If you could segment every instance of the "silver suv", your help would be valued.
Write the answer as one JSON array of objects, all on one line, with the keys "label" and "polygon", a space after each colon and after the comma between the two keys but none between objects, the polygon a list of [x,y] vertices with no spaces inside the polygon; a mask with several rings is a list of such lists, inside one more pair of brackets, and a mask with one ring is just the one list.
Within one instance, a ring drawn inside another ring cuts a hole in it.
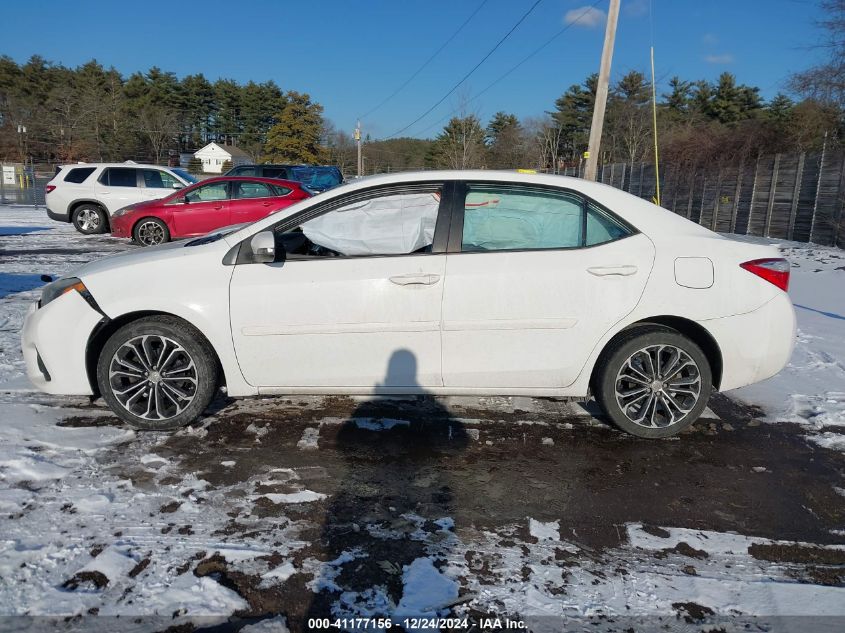
[{"label": "silver suv", "polygon": [[164,197],[176,189],[180,189],[197,181],[183,169],[130,163],[89,163],[60,166],[52,180],[46,185],[45,196],[48,217],[54,220],[73,223],[76,229],[83,234],[103,233],[109,231],[111,215],[119,209],[131,204]]}]

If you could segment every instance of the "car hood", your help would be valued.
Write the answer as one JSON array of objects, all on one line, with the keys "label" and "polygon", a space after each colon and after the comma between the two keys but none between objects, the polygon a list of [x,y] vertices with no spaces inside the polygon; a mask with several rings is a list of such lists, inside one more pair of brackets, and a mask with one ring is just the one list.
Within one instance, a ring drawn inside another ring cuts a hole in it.
[{"label": "car hood", "polygon": [[[186,242],[178,241],[155,246],[145,247],[111,255],[89,262],[67,276],[78,277],[84,281],[85,277],[116,269],[142,266],[149,262],[189,257],[197,250],[202,250],[202,247],[194,248],[186,248]],[[174,267],[179,265],[174,262]]]}]

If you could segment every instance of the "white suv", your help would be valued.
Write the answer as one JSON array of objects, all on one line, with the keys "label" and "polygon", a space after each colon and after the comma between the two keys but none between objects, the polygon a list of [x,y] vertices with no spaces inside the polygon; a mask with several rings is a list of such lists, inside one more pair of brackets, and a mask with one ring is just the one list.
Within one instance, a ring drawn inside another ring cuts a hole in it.
[{"label": "white suv", "polygon": [[51,219],[64,222],[72,222],[77,230],[84,234],[104,233],[109,230],[109,218],[116,210],[131,204],[164,197],[173,191],[196,182],[195,178],[182,169],[148,165],[120,163],[99,163],[66,165],[60,166],[55,176],[46,186],[45,199],[48,215]]}]

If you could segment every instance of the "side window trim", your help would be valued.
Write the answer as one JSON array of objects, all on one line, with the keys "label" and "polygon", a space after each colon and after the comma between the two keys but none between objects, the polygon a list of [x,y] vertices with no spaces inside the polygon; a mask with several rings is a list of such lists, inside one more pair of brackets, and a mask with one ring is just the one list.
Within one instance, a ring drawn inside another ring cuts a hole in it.
[{"label": "side window trim", "polygon": [[[452,210],[452,216],[447,253],[465,255],[562,250],[577,250],[599,246],[624,239],[639,233],[638,229],[593,199],[579,191],[573,189],[540,184],[526,184],[515,182],[480,181],[463,181],[457,182],[458,188]],[[580,245],[568,247],[555,247],[532,249],[506,249],[491,251],[462,251],[463,229],[465,208],[464,201],[470,185],[489,187],[505,187],[524,188],[547,191],[551,193],[564,193],[580,199],[582,208]],[[587,235],[587,215],[591,204],[626,230],[627,234],[617,239],[590,245],[586,245]]]}]

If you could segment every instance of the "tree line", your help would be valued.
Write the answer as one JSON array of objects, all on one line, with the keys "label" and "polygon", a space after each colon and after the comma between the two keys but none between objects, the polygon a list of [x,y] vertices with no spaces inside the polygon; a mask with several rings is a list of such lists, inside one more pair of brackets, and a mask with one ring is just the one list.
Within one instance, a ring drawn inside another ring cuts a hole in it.
[{"label": "tree line", "polygon": [[[734,165],[759,154],[810,151],[839,144],[843,136],[843,109],[838,103],[811,95],[796,101],[781,92],[767,102],[759,95],[759,88],[738,83],[734,75],[725,72],[714,82],[670,78],[667,91],[659,96],[656,110],[660,157],[677,167],[705,165]],[[598,76],[594,74],[567,89],[543,116],[520,118],[508,112],[496,112],[485,124],[475,112],[452,117],[435,139],[427,140],[404,138],[364,143],[365,171],[369,173],[409,169],[444,168],[459,169],[480,168],[497,169],[530,168],[554,171],[580,165],[588,143]],[[609,95],[599,163],[636,163],[654,160],[653,115],[651,85],[642,72],[630,71],[612,85]],[[355,165],[355,147],[347,133],[335,132],[328,137],[327,152],[336,163],[351,167]]]},{"label": "tree line", "polygon": [[21,65],[4,55],[0,60],[0,159],[20,161],[29,158],[37,162],[106,161],[127,160],[165,162],[171,153],[197,149],[211,141],[238,146],[257,160],[316,162],[321,159],[322,106],[312,101],[308,94],[283,90],[273,81],[241,84],[229,79],[209,80],[200,73],[180,78],[156,67],[124,77],[114,67],[106,68],[94,59],[73,69],[34,56]]},{"label": "tree line", "polygon": [[[0,159],[61,162],[78,160],[119,161],[129,159],[162,162],[172,153],[196,149],[210,141],[239,146],[257,161],[337,164],[347,175],[355,172],[358,151],[350,134],[323,118],[323,108],[305,93],[281,89],[274,81],[240,84],[227,78],[211,81],[199,73],[181,78],[155,67],[126,77],[94,60],[73,69],[34,56],[24,64],[0,56]],[[736,165],[759,154],[811,151],[840,145],[845,131],[845,0],[820,0],[823,12],[821,45],[827,52],[827,60],[787,79],[791,97],[781,92],[766,102],[757,87],[739,83],[734,75],[724,72],[715,82],[671,77],[656,106],[660,157],[677,168]],[[400,138],[364,141],[364,173],[440,168],[532,168],[553,171],[580,165],[587,146],[597,85],[596,74],[568,88],[541,116],[521,118],[501,110],[485,122],[464,103],[434,139]],[[651,86],[644,73],[631,70],[611,85],[599,163],[634,163],[654,160]]]}]

